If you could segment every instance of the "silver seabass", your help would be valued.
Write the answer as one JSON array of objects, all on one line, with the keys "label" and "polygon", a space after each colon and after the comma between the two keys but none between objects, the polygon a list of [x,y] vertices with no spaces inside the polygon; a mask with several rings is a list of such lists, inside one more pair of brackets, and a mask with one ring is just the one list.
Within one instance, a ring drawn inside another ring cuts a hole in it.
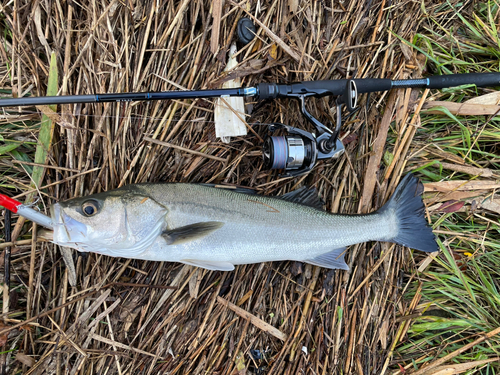
[{"label": "silver seabass", "polygon": [[422,186],[414,176],[408,174],[402,181],[390,201],[378,211],[367,215],[333,215],[319,208],[321,204],[314,191],[304,188],[277,198],[249,194],[205,185],[173,183],[129,185],[116,190],[61,202],[51,207],[51,214],[54,224],[52,239],[54,243],[86,252],[93,252],[110,256],[159,261],[179,262],[213,270],[229,271],[234,269],[234,265],[283,260],[302,261],[327,268],[349,269],[344,260],[345,246],[368,241],[390,241],[427,252],[436,251],[437,247],[431,228],[427,226],[421,196]]}]

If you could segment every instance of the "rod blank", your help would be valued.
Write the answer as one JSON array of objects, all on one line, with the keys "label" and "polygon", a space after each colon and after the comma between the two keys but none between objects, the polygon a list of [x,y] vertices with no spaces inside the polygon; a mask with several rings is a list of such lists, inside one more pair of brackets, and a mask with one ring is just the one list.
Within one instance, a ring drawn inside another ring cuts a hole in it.
[{"label": "rod blank", "polygon": [[249,96],[250,88],[232,88],[228,89],[201,90],[179,91],[152,92],[136,93],[115,93],[105,94],[83,95],[50,96],[42,97],[11,98],[5,99],[0,99],[0,107],[30,106],[84,103],[115,102],[140,101],[179,99],[185,99],[208,98],[226,96]]}]

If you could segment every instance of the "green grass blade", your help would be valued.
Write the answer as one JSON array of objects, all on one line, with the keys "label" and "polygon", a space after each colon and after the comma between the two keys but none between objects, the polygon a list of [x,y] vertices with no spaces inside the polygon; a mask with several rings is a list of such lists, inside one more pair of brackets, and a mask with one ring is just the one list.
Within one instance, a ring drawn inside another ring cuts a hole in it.
[{"label": "green grass blade", "polygon": [[0,147],[0,155],[2,155],[4,154],[12,151],[21,145],[21,143],[8,143],[8,144],[1,146]]},{"label": "green grass blade", "polygon": [[[47,156],[51,146],[54,126],[53,120],[44,114],[41,121],[37,147],[35,154],[35,163],[42,164],[46,163]],[[52,51],[50,63],[47,96],[53,96],[57,95],[58,87],[58,74],[56,56],[55,52]],[[45,169],[44,167],[38,166],[33,167],[32,182],[32,187],[38,188],[42,181]],[[49,106],[50,110],[56,112],[56,105]]]}]

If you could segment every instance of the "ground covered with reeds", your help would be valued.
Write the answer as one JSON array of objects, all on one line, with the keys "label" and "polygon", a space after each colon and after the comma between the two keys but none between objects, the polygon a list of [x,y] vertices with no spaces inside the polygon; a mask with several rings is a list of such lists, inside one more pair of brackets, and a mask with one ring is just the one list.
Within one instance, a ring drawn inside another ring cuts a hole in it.
[{"label": "ground covered with reeds", "polygon": [[[498,91],[468,86],[438,90],[403,89],[360,96],[360,110],[345,119],[341,135],[347,152],[338,159],[319,163],[312,172],[298,178],[280,178],[277,172],[263,169],[261,150],[267,123],[279,122],[312,131],[295,101],[247,102],[249,134],[224,144],[214,136],[214,99],[180,100],[4,108],[0,111],[0,192],[46,211],[49,204],[138,182],[203,182],[250,187],[265,195],[281,195],[303,185],[315,186],[330,213],[368,213],[382,206],[405,173],[411,171],[424,182],[427,217],[437,236],[441,252],[430,255],[385,243],[367,243],[351,247],[345,256],[351,271],[333,271],[295,262],[280,262],[238,266],[234,272],[213,272],[173,263],[148,262],[73,252],[77,284],[73,287],[59,248],[36,238],[36,227],[16,216],[1,222],[2,320],[0,324],[0,371],[10,374],[455,374],[498,374],[500,370],[500,244],[499,239],[500,131]],[[499,71],[500,9],[496,1],[411,1],[197,0],[113,1],[15,0],[1,4],[0,88],[2,97],[10,97],[215,88],[237,76],[245,87],[262,82],[286,82],[348,78],[418,78],[432,74]],[[229,73],[224,72],[230,45],[236,38],[236,21],[245,16],[255,20],[257,34],[252,42],[239,48],[238,66]],[[332,124],[335,118],[335,98],[310,99],[306,108],[325,123]]]}]

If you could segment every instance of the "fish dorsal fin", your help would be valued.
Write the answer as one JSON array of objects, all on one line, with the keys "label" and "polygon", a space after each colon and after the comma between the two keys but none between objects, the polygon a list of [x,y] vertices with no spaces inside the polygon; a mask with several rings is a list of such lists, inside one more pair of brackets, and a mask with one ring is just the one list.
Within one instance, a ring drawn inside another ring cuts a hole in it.
[{"label": "fish dorsal fin", "polygon": [[209,187],[231,191],[244,194],[252,195],[256,195],[257,193],[255,190],[248,188],[229,186],[231,185],[223,185],[208,183],[201,183],[198,185]]},{"label": "fish dorsal fin", "polygon": [[305,186],[291,192],[285,194],[278,198],[287,201],[297,203],[315,208],[321,210],[323,210],[324,203],[322,199],[318,196],[316,188],[313,187],[309,188]]},{"label": "fish dorsal fin", "polygon": [[234,266],[232,263],[220,261],[212,261],[193,259],[181,259],[180,262],[190,265],[203,268],[210,270],[227,271],[232,271],[234,270]]},{"label": "fish dorsal fin", "polygon": [[344,255],[345,247],[341,248],[335,249],[331,251],[320,255],[314,258],[304,260],[304,262],[314,265],[326,268],[333,269],[337,269],[350,270],[344,259]]},{"label": "fish dorsal fin", "polygon": [[221,228],[224,224],[223,222],[213,221],[208,222],[202,222],[196,223],[173,229],[167,230],[162,233],[162,237],[167,241],[167,245],[176,245],[196,240],[204,237]]}]

